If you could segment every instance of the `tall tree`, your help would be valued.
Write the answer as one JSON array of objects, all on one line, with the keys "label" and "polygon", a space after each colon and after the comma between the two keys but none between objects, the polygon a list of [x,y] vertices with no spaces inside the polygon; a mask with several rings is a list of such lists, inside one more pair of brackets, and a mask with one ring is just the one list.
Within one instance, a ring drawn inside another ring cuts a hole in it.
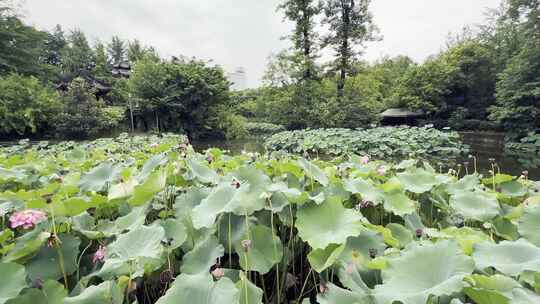
[{"label": "tall tree", "polygon": [[45,43],[41,61],[45,64],[56,66],[60,66],[62,61],[61,54],[62,49],[67,45],[67,42],[64,31],[60,25],[56,25],[52,32],[48,33]]},{"label": "tall tree", "polygon": [[62,53],[62,65],[64,74],[69,78],[73,78],[90,72],[95,66],[95,55],[84,33],[79,30],[73,30],[68,39],[68,43]]},{"label": "tall tree", "polygon": [[99,78],[105,78],[111,76],[110,69],[110,64],[109,66],[105,45],[99,41],[95,45],[94,49],[95,55],[95,67],[93,71],[93,74]]},{"label": "tall tree", "polygon": [[117,36],[113,36],[111,42],[109,43],[107,48],[111,64],[115,65],[125,61],[127,53],[125,42],[122,40]]},{"label": "tall tree", "polygon": [[337,85],[338,97],[342,97],[344,93],[344,88],[346,79],[352,68],[352,64],[361,52],[361,48],[365,42],[378,39],[378,30],[373,21],[373,17],[369,10],[370,0],[326,0],[324,6],[325,17],[322,22],[327,25],[330,33],[323,38],[323,46],[330,46],[334,48],[337,56],[335,67],[339,72],[339,79]]},{"label": "tall tree", "polygon": [[39,63],[39,59],[46,36],[46,33],[39,31],[32,27],[25,25],[12,8],[6,1],[0,1],[0,74],[11,72],[15,72],[30,75],[39,75],[41,72],[41,66]]},{"label": "tall tree", "polygon": [[278,8],[284,12],[286,18],[295,24],[294,30],[289,37],[292,41],[294,45],[294,48],[301,57],[303,72],[302,79],[310,80],[315,78],[315,60],[317,56],[318,49],[317,44],[318,36],[315,28],[316,24],[315,17],[321,13],[321,5],[315,0],[285,0]]}]

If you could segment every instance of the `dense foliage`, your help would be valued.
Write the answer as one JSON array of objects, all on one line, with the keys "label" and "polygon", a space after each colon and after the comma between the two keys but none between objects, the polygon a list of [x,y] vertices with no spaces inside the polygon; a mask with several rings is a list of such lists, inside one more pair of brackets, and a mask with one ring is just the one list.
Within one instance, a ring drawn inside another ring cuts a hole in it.
[{"label": "dense foliage", "polygon": [[61,105],[58,99],[60,97],[56,91],[41,84],[37,78],[31,77],[27,77],[17,74],[11,74],[7,76],[0,76],[0,134],[14,134],[23,135],[53,128],[51,122],[60,111]]},{"label": "dense foliage", "polygon": [[270,151],[278,151],[283,150],[293,153],[314,153],[324,155],[340,155],[354,153],[369,156],[378,159],[401,159],[409,157],[423,158],[427,157],[434,158],[454,158],[468,152],[468,147],[461,142],[459,134],[455,132],[446,132],[428,127],[419,128],[415,127],[382,127],[370,129],[323,129],[288,131],[276,134],[266,140],[265,145]]},{"label": "dense foliage", "polygon": [[360,303],[389,304],[398,301],[405,304],[445,303],[535,303],[539,301],[538,287],[540,243],[537,233],[540,216],[540,182],[499,174],[483,177],[470,168],[465,176],[452,170],[447,173],[438,172],[426,163],[407,160],[396,165],[353,156],[328,162],[291,156],[227,155],[215,148],[202,154],[194,153],[184,137],[173,136],[132,137],[125,135],[113,140],[106,139],[80,144],[69,142],[57,144],[19,145],[0,150],[0,210],[2,217],[0,237],[0,303],[160,303],[196,304],[225,303]]}]

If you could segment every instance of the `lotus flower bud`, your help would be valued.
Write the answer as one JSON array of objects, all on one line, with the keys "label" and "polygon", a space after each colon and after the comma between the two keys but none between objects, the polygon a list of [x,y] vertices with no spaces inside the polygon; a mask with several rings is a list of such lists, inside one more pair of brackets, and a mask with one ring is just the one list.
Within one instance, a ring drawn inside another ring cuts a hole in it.
[{"label": "lotus flower bud", "polygon": [[251,247],[252,243],[252,241],[248,239],[246,239],[241,241],[241,245],[244,249],[246,251]]},{"label": "lotus flower bud", "polygon": [[423,235],[424,234],[423,229],[416,229],[415,234],[416,232],[416,237],[419,238],[421,238]]},{"label": "lotus flower bud", "polygon": [[103,262],[105,259],[106,252],[105,247],[100,245],[98,249],[94,254],[92,261],[95,265],[96,264],[99,262]]},{"label": "lotus flower bud", "polygon": [[380,176],[384,176],[386,174],[387,170],[385,166],[380,166],[377,170],[377,174]]}]

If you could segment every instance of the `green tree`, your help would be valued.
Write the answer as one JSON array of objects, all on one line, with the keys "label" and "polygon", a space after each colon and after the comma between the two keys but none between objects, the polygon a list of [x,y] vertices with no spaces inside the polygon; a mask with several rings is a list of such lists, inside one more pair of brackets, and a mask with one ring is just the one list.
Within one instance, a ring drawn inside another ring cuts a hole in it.
[{"label": "green tree", "polygon": [[110,78],[111,76],[110,67],[107,56],[106,49],[103,43],[102,43],[98,41],[95,46],[94,48],[95,58],[95,68],[93,69],[93,73],[97,78],[102,79]]},{"label": "green tree", "polygon": [[62,68],[65,76],[66,76],[70,79],[89,73],[95,66],[95,56],[94,52],[90,46],[84,33],[79,30],[73,30],[69,36],[67,45],[62,52]]},{"label": "green tree", "polygon": [[2,1],[0,4],[0,75],[14,72],[26,75],[40,75],[42,71],[42,67],[39,60],[47,34],[37,30],[30,26],[25,25],[22,21],[16,14],[13,9]]},{"label": "green tree", "polygon": [[10,74],[0,78],[0,122],[0,134],[8,135],[14,133],[20,135],[29,135],[39,133],[43,134],[52,127],[51,122],[60,110],[60,105],[57,92],[51,88],[45,86],[36,78],[32,76],[28,77],[17,74]]},{"label": "green tree", "polygon": [[113,36],[111,41],[108,45],[107,48],[111,64],[114,65],[118,64],[126,60],[127,51],[126,46],[124,41],[117,36]]},{"label": "green tree", "polygon": [[325,17],[322,23],[327,25],[330,33],[323,38],[323,46],[332,46],[336,54],[335,67],[339,73],[339,78],[337,82],[337,93],[338,97],[342,97],[344,93],[344,89],[346,78],[351,72],[353,64],[357,57],[361,52],[361,48],[365,42],[378,39],[377,34],[377,28],[373,22],[373,17],[369,10],[370,0],[326,0],[324,7]]},{"label": "green tree", "polygon": [[212,132],[219,131],[220,118],[223,110],[221,106],[228,103],[229,93],[229,83],[220,67],[209,66],[204,62],[196,60],[177,60],[169,62],[157,61],[150,58],[145,58],[136,63],[128,85],[133,96],[138,102],[147,122],[154,120],[154,123],[147,123],[147,127],[153,124],[158,130],[171,131],[185,131],[191,138],[205,136]]},{"label": "green tree", "polygon": [[321,5],[314,0],[286,0],[277,8],[284,12],[286,19],[287,19],[294,23],[294,29],[292,33],[289,37],[293,43],[295,51],[301,58],[302,72],[303,70],[302,79],[313,80],[317,77],[315,69],[315,59],[317,58],[318,46],[317,41],[318,37],[317,32],[315,29],[316,24],[315,20],[321,11]]},{"label": "green tree", "polygon": [[159,61],[159,56],[153,47],[147,47],[143,46],[139,40],[136,39],[128,43],[127,52],[127,57],[130,62],[134,63],[144,58],[149,58],[155,61]]},{"label": "green tree", "polygon": [[110,129],[116,127],[121,117],[114,115],[116,121],[111,121],[111,115],[107,115],[107,109],[102,101],[96,99],[94,91],[84,79],[80,78],[75,78],[71,83],[69,89],[61,96],[62,104],[62,109],[59,115],[55,116],[55,127],[59,135],[70,138],[84,138],[96,136],[102,132]]},{"label": "green tree", "polygon": [[47,37],[44,44],[44,48],[41,61],[45,64],[56,66],[61,66],[62,62],[62,58],[61,53],[62,49],[67,46],[67,42],[64,31],[60,25],[56,25],[51,33],[47,33]]}]

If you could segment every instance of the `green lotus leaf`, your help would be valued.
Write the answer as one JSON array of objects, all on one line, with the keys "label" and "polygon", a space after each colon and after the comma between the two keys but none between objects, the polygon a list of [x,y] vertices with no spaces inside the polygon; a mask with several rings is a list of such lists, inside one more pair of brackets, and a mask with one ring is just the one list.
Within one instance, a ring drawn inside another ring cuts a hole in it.
[{"label": "green lotus leaf", "polygon": [[388,267],[382,271],[382,275],[384,284],[376,286],[374,295],[379,304],[391,304],[395,301],[400,301],[404,304],[425,304],[430,296],[451,295],[462,290],[465,286],[462,279],[474,271],[474,263],[471,258],[463,254],[456,242],[443,241],[433,244],[425,243],[421,245],[415,244],[402,251],[401,256],[388,259]]},{"label": "green lotus leaf", "polygon": [[297,162],[299,166],[303,168],[307,176],[315,180],[321,184],[323,186],[327,186],[329,182],[328,175],[327,177],[326,173],[317,166],[311,162],[303,158],[300,158]]},{"label": "green lotus leaf", "polygon": [[483,270],[489,267],[493,267],[502,273],[507,275],[514,276],[519,274],[524,271],[540,271],[540,249],[524,239],[520,239],[516,241],[503,241],[497,244],[484,243],[475,245],[473,256],[478,270]]},{"label": "green lotus leaf", "polygon": [[520,236],[518,231],[518,227],[510,220],[504,217],[498,216],[492,222],[493,231],[494,231],[496,235],[507,240],[517,240]]},{"label": "green lotus leaf", "polygon": [[382,236],[385,243],[395,248],[400,248],[404,247],[404,244],[400,244],[399,240],[397,238],[393,237],[391,230],[382,226],[375,225],[368,223],[364,224],[369,230],[380,233]]},{"label": "green lotus leaf", "polygon": [[384,193],[384,207],[387,211],[391,212],[396,215],[401,216],[414,213],[417,207],[417,202],[410,199],[403,193],[398,192],[394,193]]},{"label": "green lotus leaf", "polygon": [[198,161],[190,157],[187,161],[187,166],[189,169],[188,179],[198,179],[200,182],[205,183],[217,184],[219,180],[219,175],[213,170],[207,166],[202,164]]},{"label": "green lotus leaf", "polygon": [[140,226],[124,234],[119,235],[115,241],[107,246],[105,262],[100,271],[94,275],[107,279],[124,275],[130,275],[134,278],[142,275],[148,270],[152,270],[161,266],[164,249],[161,243],[165,238],[165,232],[163,228],[157,224],[153,226]]},{"label": "green lotus leaf", "polygon": [[328,248],[322,249],[316,249],[311,251],[308,255],[308,259],[311,266],[314,270],[320,273],[326,269],[332,266],[338,259],[341,254],[345,248],[345,244],[340,245],[332,244],[327,247]]},{"label": "green lotus leaf", "polygon": [[384,199],[384,192],[380,189],[373,185],[367,181],[359,178],[355,179],[344,180],[345,189],[353,194],[360,194],[363,200],[369,201],[376,205],[382,203]]},{"label": "green lotus leaf", "polygon": [[165,235],[168,240],[172,240],[171,245],[170,243],[169,249],[172,250],[178,248],[183,245],[187,238],[187,232],[182,220],[180,219],[168,219],[161,222],[161,224],[165,231]]},{"label": "green lotus leaf", "polygon": [[97,207],[102,201],[96,196],[92,198],[84,197],[75,197],[64,199],[59,197],[55,197],[51,205],[48,205],[54,210],[50,212],[53,213],[57,216],[73,216],[78,215],[91,208]]},{"label": "green lotus leaf", "polygon": [[84,191],[94,191],[98,192],[103,190],[108,184],[112,184],[118,177],[120,173],[121,169],[118,167],[110,163],[104,163],[94,168],[89,172],[81,176],[79,184],[80,189]]},{"label": "green lotus leaf", "polygon": [[240,298],[239,291],[234,284],[229,278],[225,277],[222,278],[215,283],[211,275],[207,273],[201,273],[193,275],[187,274],[182,274],[177,277],[171,287],[167,290],[166,294],[157,301],[156,304],[220,304],[224,303],[237,304]]},{"label": "green lotus leaf", "polygon": [[25,268],[21,265],[14,263],[0,263],[0,304],[4,304],[10,299],[15,298],[26,286],[26,277]]},{"label": "green lotus leaf", "polygon": [[111,201],[115,200],[124,199],[132,196],[136,187],[138,183],[135,179],[131,179],[126,182],[122,182],[114,185],[109,188],[108,195],[108,200]]},{"label": "green lotus leaf", "polygon": [[119,288],[115,282],[111,281],[106,281],[98,285],[94,285],[87,288],[82,291],[79,295],[72,297],[68,297],[64,299],[63,304],[95,304],[99,303],[122,304],[123,302],[123,291]]},{"label": "green lotus leaf", "polygon": [[146,180],[147,178],[153,170],[159,166],[163,165],[167,162],[168,158],[166,154],[156,154],[148,159],[143,166],[138,177],[139,180],[142,181]]},{"label": "green lotus leaf", "polygon": [[320,304],[374,304],[374,303],[369,296],[363,293],[356,291],[352,291],[345,289],[340,288],[332,283],[328,283],[326,287],[327,287],[327,291],[325,293],[317,295],[317,302]]},{"label": "green lotus leaf", "polygon": [[[235,249],[239,257],[239,261],[242,269],[246,270],[257,271],[262,274],[268,273],[273,266],[281,261],[283,257],[283,246],[280,240],[277,236],[272,234],[271,228],[261,225],[257,225],[255,226],[249,227],[249,231],[245,233],[241,240],[235,243]],[[242,245],[242,240],[251,240],[251,244],[247,250]]]},{"label": "green lotus leaf", "polygon": [[490,276],[481,275],[477,274],[473,274],[467,278],[467,281],[472,282],[474,287],[488,290],[492,290],[497,291],[511,298],[513,289],[521,287],[519,283],[512,278],[497,274]]},{"label": "green lotus leaf", "polygon": [[500,213],[500,209],[499,204],[495,196],[477,191],[475,192],[462,192],[452,195],[450,199],[450,205],[460,214],[466,219],[471,219],[481,221],[488,221],[496,216]]},{"label": "green lotus leaf", "polygon": [[511,303],[514,304],[525,304],[536,303],[540,303],[540,295],[538,294],[523,288],[517,288],[513,290],[513,298]]},{"label": "green lotus leaf", "polygon": [[297,220],[296,224],[300,237],[315,249],[324,249],[330,244],[342,244],[351,236],[357,236],[365,229],[362,223],[364,219],[361,214],[353,210],[344,208],[340,202],[336,201],[328,201],[320,205],[310,204],[302,206],[297,212]]},{"label": "green lotus leaf", "polygon": [[243,272],[240,272],[240,280],[236,284],[237,289],[238,287],[240,297],[239,300],[239,304],[262,304],[263,291],[254,284],[248,280]]},{"label": "green lotus leaf", "polygon": [[45,242],[49,239],[51,233],[43,232],[40,226],[32,231],[16,239],[15,246],[11,249],[7,255],[3,257],[2,262],[23,262],[38,252]]},{"label": "green lotus leaf", "polygon": [[209,271],[211,266],[215,264],[218,258],[224,255],[224,248],[218,241],[216,237],[212,235],[208,235],[206,239],[203,240],[196,244],[194,248],[184,256],[181,271],[188,274],[195,274]]},{"label": "green lotus leaf", "polygon": [[517,181],[508,181],[510,182],[505,182],[499,185],[499,189],[502,194],[509,197],[521,197],[526,195],[528,191],[527,190],[527,189],[521,182]]},{"label": "green lotus leaf", "polygon": [[507,297],[501,293],[495,290],[491,290],[472,287],[467,287],[462,291],[477,304],[510,304],[511,299]]},{"label": "green lotus leaf", "polygon": [[519,220],[518,229],[520,235],[536,246],[540,246],[540,205],[532,205],[526,207],[522,216]]},{"label": "green lotus leaf", "polygon": [[95,229],[96,230],[103,233],[104,235],[108,237],[130,231],[144,225],[146,218],[146,210],[149,208],[146,206],[142,206],[138,207],[134,207],[129,213],[125,215],[120,217],[113,221],[103,220],[105,221],[100,221]]},{"label": "green lotus leaf", "polygon": [[451,194],[456,194],[462,192],[467,192],[477,188],[481,185],[480,184],[479,176],[475,174],[470,174],[472,175],[467,175],[457,181],[453,183],[449,183],[446,187],[448,193]]},{"label": "green lotus leaf", "polygon": [[422,169],[414,168],[404,172],[396,174],[397,178],[403,186],[405,190],[415,193],[421,194],[430,191],[434,187],[440,184],[436,178],[434,174]]},{"label": "green lotus leaf", "polygon": [[383,254],[386,248],[383,236],[376,232],[365,230],[367,231],[362,231],[360,235],[348,238],[346,242],[345,247],[340,256],[339,259],[346,264],[352,263],[359,266],[366,266],[371,258],[371,254],[375,252],[375,256],[379,256]]},{"label": "green lotus leaf", "polygon": [[208,197],[202,200],[200,204],[193,209],[193,224],[196,229],[204,227],[209,227],[213,225],[218,215],[224,213],[231,212],[237,215],[250,215],[254,212],[263,209],[267,203],[263,195],[270,184],[270,179],[260,171],[250,167],[242,167],[230,175],[241,182],[240,188],[236,188],[228,182],[220,185],[212,190]]},{"label": "green lotus leaf", "polygon": [[[26,269],[29,279],[33,281],[38,279],[45,280],[57,280],[62,278],[63,276],[62,268],[60,266],[60,258],[57,248],[45,246],[26,264]],[[59,249],[61,251],[63,267],[66,275],[70,275],[76,271],[78,267],[77,260],[79,252],[80,239],[74,236],[66,234],[62,234],[58,236],[60,240]]]},{"label": "green lotus leaf", "polygon": [[44,282],[41,289],[32,288],[24,290],[20,295],[15,298],[8,301],[7,304],[62,304],[65,297],[67,297],[67,290],[65,290],[63,285],[55,281],[51,280]]},{"label": "green lotus leaf", "polygon": [[481,231],[472,228],[466,227],[459,228],[455,227],[450,227],[442,230],[441,232],[454,238],[459,244],[462,249],[466,254],[470,256],[472,254],[474,245],[480,243],[485,242],[491,240],[489,236]]},{"label": "green lotus leaf", "polygon": [[151,174],[143,184],[139,185],[134,188],[134,193],[130,200],[128,201],[130,205],[136,206],[140,206],[152,200],[156,194],[165,188],[167,176],[165,171],[158,170]]},{"label": "green lotus leaf", "polygon": [[[244,239],[246,232],[246,216],[238,216],[230,213],[220,217],[219,225],[219,235],[220,243],[225,246],[225,252],[232,252],[233,246],[238,242]],[[248,218],[248,226],[250,227],[255,224],[252,218]]]},{"label": "green lotus leaf", "polygon": [[395,223],[390,223],[385,227],[391,231],[393,237],[399,240],[401,247],[404,247],[413,241],[413,235],[410,230],[409,230],[405,227],[402,225]]},{"label": "green lotus leaf", "polygon": [[487,185],[491,185],[494,183],[497,185],[508,182],[512,181],[514,178],[513,176],[505,174],[499,174],[501,173],[497,174],[496,174],[492,177],[487,177],[482,180],[482,184],[483,183]]}]

